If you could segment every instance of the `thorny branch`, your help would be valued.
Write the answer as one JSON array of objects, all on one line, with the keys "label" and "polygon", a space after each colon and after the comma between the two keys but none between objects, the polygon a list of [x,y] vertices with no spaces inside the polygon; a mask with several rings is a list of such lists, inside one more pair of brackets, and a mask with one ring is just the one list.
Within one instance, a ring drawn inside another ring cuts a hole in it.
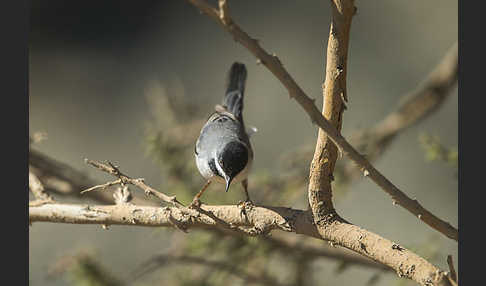
[{"label": "thorny branch", "polygon": [[[228,230],[227,226],[253,228],[260,230],[260,232],[247,233],[251,235],[262,235],[276,229],[305,235],[322,239],[308,211],[279,207],[272,207],[256,206],[245,211],[246,215],[242,215],[240,207],[231,205],[219,206],[201,205],[202,212],[186,208],[139,206],[131,204],[121,204],[109,206],[103,205],[96,206],[86,205],[54,204],[45,204],[37,207],[29,207],[29,219],[31,223],[38,222],[50,222],[80,224],[121,225],[142,226],[159,226],[172,227],[186,231],[191,228],[211,228],[218,227]],[[415,278],[417,273],[427,273],[423,281],[416,281],[422,284],[437,285],[448,285],[446,284],[435,283],[443,273],[427,261],[401,246],[351,225],[329,226],[327,236],[338,245],[343,245],[353,250],[361,249],[361,253],[366,252],[368,257],[392,267],[402,277]],[[393,264],[399,264],[398,268]]]},{"label": "thorny branch", "polygon": [[[76,205],[52,203],[29,208],[29,217],[30,223],[43,221],[48,222],[83,224],[99,224],[103,226],[116,225],[159,226],[172,227],[186,232],[191,228],[220,228],[224,230],[233,230],[254,236],[265,235],[274,230],[279,230],[301,234],[317,238],[322,238],[318,232],[312,218],[311,214],[307,211],[282,207],[273,207],[255,206],[245,209],[243,214],[240,206],[216,206],[202,205],[199,210],[195,210],[183,207],[162,207],[140,206],[132,204],[120,204],[108,206],[102,205]],[[407,277],[413,273],[410,269],[417,271],[422,270],[432,274],[439,270],[429,263],[415,254],[391,242],[385,240],[376,246],[380,250],[385,251],[388,258],[402,261],[399,270],[395,269],[399,275]],[[359,247],[366,245],[374,246],[377,238],[383,240],[377,236],[363,231],[359,239]],[[331,231],[337,236],[348,242],[346,235],[356,236],[356,229],[349,229],[337,228]],[[343,245],[338,239],[330,237],[337,244]],[[367,256],[382,262],[371,254]],[[375,252],[372,248],[368,248],[371,253]],[[429,281],[434,281],[432,276]],[[353,249],[351,245],[346,247]],[[390,262],[385,264],[390,266]]]},{"label": "thorny branch", "polygon": [[[370,128],[366,128],[355,131],[350,137],[350,142],[358,150],[364,153],[369,161],[373,162],[380,158],[402,132],[415,125],[436,112],[450,95],[452,88],[456,85],[458,76],[458,47],[456,42],[449,50],[440,62],[414,91],[407,93],[401,97],[399,106],[392,111],[382,120]],[[357,169],[353,161],[341,162],[335,165],[341,164],[335,171],[344,182],[348,183],[353,180],[362,177],[363,173]],[[303,169],[300,163],[303,158],[312,158],[314,151],[310,146],[307,146],[299,151],[294,153],[291,160],[292,164],[298,164],[298,167]]]},{"label": "thorny branch", "polygon": [[[131,204],[119,204],[112,206],[86,206],[50,203],[29,208],[29,218],[31,222],[42,221],[85,224],[159,226],[170,226],[185,230],[191,227],[248,227],[253,230],[245,233],[252,235],[264,235],[275,229],[299,233],[318,238],[327,240],[336,245],[340,245],[373,259],[394,269],[400,277],[407,277],[423,285],[450,285],[447,274],[414,253],[377,235],[346,222],[337,215],[332,207],[331,197],[319,200],[317,206],[313,206],[314,214],[319,214],[320,209],[324,210],[326,220],[317,220],[307,211],[278,207],[261,207],[255,206],[242,212],[239,206],[214,206],[202,205],[199,211],[181,207],[158,207],[138,206]],[[220,1],[220,11],[213,8],[204,1],[188,0],[219,23],[258,58],[284,85],[289,91],[290,97],[295,99],[334,144],[338,150],[351,158],[363,171],[368,176],[393,197],[395,201],[416,215],[429,225],[457,241],[457,230],[421,207],[417,201],[408,198],[380,173],[341,136],[333,123],[325,118],[314,105],[314,101],[307,96],[289,75],[275,55],[270,55],[259,46],[258,41],[251,38],[235,24],[229,15],[226,1]],[[95,164],[91,164],[118,177],[121,183],[132,183],[167,202],[174,202],[174,198],[156,192],[138,179],[132,179],[124,175],[114,165]],[[355,8],[352,1],[336,1],[332,2],[334,21],[345,14],[350,18],[350,11],[354,14]],[[345,82],[341,77],[338,81],[342,108],[346,99]],[[337,67],[337,79],[346,69],[342,65]],[[331,208],[325,207],[326,200],[331,203]],[[339,59],[344,65],[346,60]],[[336,50],[342,48],[337,45]]]},{"label": "thorny branch", "polygon": [[106,164],[86,159],[85,158],[85,162],[97,168],[114,176],[119,178],[118,180],[95,186],[87,189],[80,193],[83,193],[99,189],[103,190],[110,186],[118,184],[124,185],[125,184],[131,184],[136,186],[143,190],[147,196],[149,195],[153,195],[165,202],[166,202],[178,207],[183,206],[176,198],[176,196],[168,196],[163,193],[156,190],[145,184],[142,178],[133,179],[123,174],[118,168],[118,167],[109,162]]},{"label": "thorny branch", "polygon": [[[386,270],[390,270],[390,268],[358,255],[353,255],[353,253],[343,253],[341,249],[336,248],[330,249],[323,249],[316,246],[305,245],[288,242],[282,238],[281,240],[274,237],[263,237],[264,241],[270,244],[274,247],[287,251],[290,249],[295,252],[311,257],[319,257],[337,259],[347,264],[355,265]],[[79,182],[66,181],[66,184],[81,186],[88,190],[93,188],[88,188],[80,179]],[[102,193],[111,201],[100,200],[104,203],[113,203],[113,196],[109,193]],[[63,166],[63,170],[71,170],[70,172],[74,174],[78,174],[78,172],[69,166],[64,164]],[[36,152],[35,156],[44,160],[50,160],[50,159],[41,154]],[[237,235],[233,232],[224,230],[224,234],[228,234]],[[83,174],[83,177],[87,179],[87,184],[94,184]],[[112,181],[108,183],[99,185],[97,186],[111,185]],[[96,194],[96,192],[84,193],[84,196],[91,194]],[[140,205],[135,199],[131,201],[136,203],[133,205]],[[51,173],[56,171],[56,168],[52,168]],[[31,206],[37,206],[38,202],[34,204],[31,203]],[[209,229],[213,232],[219,229]],[[78,191],[72,193],[80,193]],[[223,233],[223,229],[219,232]]]},{"label": "thorny branch", "polygon": [[207,227],[220,227],[224,229],[233,229],[237,231],[236,227],[249,227],[259,231],[246,233],[253,236],[265,234],[275,229],[305,234],[315,237],[319,237],[312,224],[311,219],[305,211],[282,207],[272,207],[256,206],[246,209],[243,215],[240,207],[235,205],[227,205],[219,206],[201,205],[199,210],[182,207],[162,207],[140,206],[129,204],[122,204],[106,206],[99,205],[47,204],[41,206],[29,208],[29,216],[31,223],[40,221],[51,222],[81,224],[130,225],[175,227],[185,231],[190,228]]},{"label": "thorny branch", "polygon": [[[85,194],[81,194],[81,190],[87,189],[96,184],[94,180],[88,177],[85,173],[81,172],[66,164],[53,159],[31,148],[29,150],[29,171],[36,175],[43,184],[47,192],[53,193],[57,196],[68,196],[75,197],[79,199],[83,199],[88,198],[103,204],[113,204],[113,199],[112,194],[107,192],[90,192]],[[134,197],[132,203],[136,204],[155,205],[154,202],[136,197]]]},{"label": "thorny branch", "polygon": [[[338,149],[339,153],[347,156],[358,166],[365,176],[370,178],[384,191],[390,195],[394,203],[401,206],[406,209],[428,225],[452,239],[457,241],[458,237],[458,230],[447,222],[439,218],[426,209],[415,199],[411,199],[382,174],[362,155],[355,149],[348,142],[320,112],[314,104],[314,100],[308,97],[300,87],[288,73],[277,56],[268,54],[259,44],[257,40],[252,38],[245,32],[229,17],[227,8],[225,14],[226,22],[221,21],[220,12],[211,6],[205,0],[186,0],[216,21],[238,41],[250,51],[264,65],[279,79],[289,92],[289,96],[297,101],[300,106],[304,109],[311,119],[313,123],[317,124],[335,145]],[[344,7],[338,5],[339,10]],[[355,12],[354,5],[352,12]]]},{"label": "thorny branch", "polygon": [[[410,199],[377,170],[342,137],[339,132],[340,125],[328,120],[317,109],[313,100],[308,97],[289,75],[278,58],[262,49],[257,41],[253,39],[230,19],[227,5],[220,5],[219,11],[212,7],[203,0],[187,0],[215,20],[239,42],[255,55],[259,61],[267,67],[282,83],[288,89],[290,97],[296,100],[326,135],[319,137],[315,152],[330,152],[325,141],[329,138],[336,146],[339,152],[345,154],[360,167],[364,175],[370,178],[392,197],[393,201],[411,212],[430,226],[449,237],[458,240],[458,230],[434,215],[420,205],[417,200]],[[331,155],[328,160],[312,163],[316,169],[310,176],[309,197],[315,220],[322,238],[330,240],[355,251],[378,260],[390,266],[402,275],[403,260],[391,255],[383,256],[383,243],[388,244],[392,243],[374,234],[347,223],[335,213],[332,203],[330,187],[326,189],[321,184],[331,180],[332,172],[336,157]],[[339,95],[341,100],[339,105],[331,106],[330,112],[338,112],[334,122],[340,121],[346,99],[345,76],[345,70],[350,22],[356,11],[353,0],[337,1],[331,1],[333,15],[328,50],[328,66],[326,72],[326,84],[328,79],[332,86],[325,88],[333,102],[337,102],[335,95]],[[416,272],[416,264],[410,264],[406,261],[409,269],[404,275],[422,284],[449,284],[443,273],[433,265],[429,265],[436,275],[431,276],[429,271],[422,269]],[[362,241],[365,237],[372,238],[368,245]],[[323,173],[319,169],[324,163],[326,167]],[[312,179],[317,187],[313,189]]]}]

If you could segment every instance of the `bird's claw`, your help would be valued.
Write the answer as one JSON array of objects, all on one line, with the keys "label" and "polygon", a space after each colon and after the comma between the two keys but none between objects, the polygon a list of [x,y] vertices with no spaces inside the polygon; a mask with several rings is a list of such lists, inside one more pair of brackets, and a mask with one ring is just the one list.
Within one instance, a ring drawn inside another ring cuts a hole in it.
[{"label": "bird's claw", "polygon": [[239,209],[240,207],[240,215],[242,216],[246,216],[247,212],[245,211],[252,209],[254,205],[252,201],[249,199],[248,199],[244,201],[239,201],[238,206]]}]

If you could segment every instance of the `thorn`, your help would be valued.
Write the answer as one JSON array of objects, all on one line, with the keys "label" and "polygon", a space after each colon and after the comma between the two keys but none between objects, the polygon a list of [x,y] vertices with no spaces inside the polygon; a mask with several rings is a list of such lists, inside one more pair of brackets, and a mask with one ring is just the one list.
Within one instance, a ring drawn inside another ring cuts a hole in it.
[{"label": "thorn", "polygon": [[[343,105],[346,106],[345,103],[347,102],[347,98],[345,94],[343,93],[345,92],[341,92],[340,95],[342,102]],[[346,107],[345,108],[346,110]]]},{"label": "thorn", "polygon": [[276,54],[274,53],[272,53],[272,55],[281,67],[282,66],[284,65],[282,63]]},{"label": "thorn", "polygon": [[393,244],[392,247],[392,249],[400,251],[403,251],[404,249],[404,248],[397,244]]},{"label": "thorn", "polygon": [[343,158],[343,152],[342,148],[336,145],[338,150],[338,157],[339,159]]},{"label": "thorn", "polygon": [[420,220],[422,216],[422,215],[423,214],[418,214],[417,218],[418,217]]}]

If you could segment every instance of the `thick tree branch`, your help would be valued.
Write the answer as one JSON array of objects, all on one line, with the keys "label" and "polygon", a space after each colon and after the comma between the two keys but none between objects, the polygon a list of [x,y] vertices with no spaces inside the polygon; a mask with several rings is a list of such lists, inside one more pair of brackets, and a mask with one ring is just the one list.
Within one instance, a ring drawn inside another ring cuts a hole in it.
[{"label": "thick tree branch", "polygon": [[[245,210],[246,214],[242,214],[241,208],[237,206],[215,206],[201,205],[201,211],[193,210],[186,208],[138,206],[131,204],[122,204],[110,206],[102,205],[97,206],[61,204],[46,204],[41,206],[29,207],[29,219],[31,223],[38,222],[50,222],[80,224],[120,225],[143,226],[159,226],[172,227],[186,231],[190,228],[212,228],[217,227],[239,231],[239,227],[258,230],[244,233],[252,235],[261,235],[275,229],[294,232],[313,237],[323,239],[317,231],[310,213],[306,211],[280,207],[255,207]],[[424,285],[449,285],[442,283],[443,272],[422,258],[410,251],[377,235],[349,224],[333,224],[325,227],[325,237],[337,245],[341,245],[373,259],[392,268],[401,276],[410,278]]]},{"label": "thick tree branch", "polygon": [[138,206],[133,204],[123,204],[107,206],[100,205],[96,206],[64,204],[48,204],[29,208],[29,218],[31,222],[50,222],[80,224],[130,225],[151,226],[172,226],[184,230],[195,227],[221,227],[225,229],[231,229],[238,231],[238,227],[254,228],[254,232],[245,232],[251,235],[265,234],[275,229],[305,234],[315,237],[319,237],[309,215],[305,211],[282,207],[254,207],[245,209],[243,214],[241,207],[232,205],[218,206],[201,205],[200,210],[195,210],[187,208]]},{"label": "thick tree branch", "polygon": [[[373,259],[394,269],[399,275],[412,279],[423,285],[451,285],[445,273],[414,253],[373,233],[347,223],[334,212],[329,189],[329,196],[324,195],[318,198],[313,208],[314,218],[309,211],[277,207],[254,207],[242,209],[237,206],[212,206],[202,205],[198,211],[186,208],[137,206],[129,203],[112,206],[88,206],[53,204],[29,207],[29,218],[31,222],[42,221],[85,224],[109,224],[152,226],[171,226],[183,230],[193,227],[220,227],[244,232],[251,235],[263,235],[275,229],[295,232],[322,239],[329,240],[332,244],[340,245]],[[289,75],[275,55],[270,55],[260,47],[257,41],[251,38],[234,23],[229,15],[225,1],[220,2],[221,11],[212,8],[204,1],[188,0],[219,23],[241,43],[251,51],[288,89],[290,97],[295,99],[340,151],[351,158],[370,178],[392,196],[395,201],[413,213],[421,215],[422,220],[442,232],[450,234],[444,226],[444,222],[423,209],[416,201],[411,200],[382,175],[341,136],[338,129],[319,112],[312,99],[308,97]],[[331,92],[333,104],[337,104],[337,93],[343,102],[346,98],[345,87],[345,76],[340,76],[345,70],[345,66],[337,65],[333,75],[338,78],[333,87],[325,87],[326,92]],[[350,8],[355,11],[351,1],[336,1],[332,3],[336,19],[345,14],[349,17]],[[343,49],[339,45],[339,31],[331,30],[331,34],[338,38],[336,50]],[[457,230],[451,227],[451,236],[457,240]],[[345,64],[347,60],[337,58],[336,62]],[[334,164],[335,162],[324,162],[329,166]],[[314,220],[318,216],[325,218],[316,220],[317,225]],[[330,206],[322,205],[326,202],[331,202]],[[340,121],[340,114],[335,120]],[[331,106],[331,111],[336,110]],[[121,179],[119,172],[117,176]]]},{"label": "thick tree branch", "polygon": [[307,243],[302,243],[302,241],[296,241],[292,242],[281,238],[277,238],[273,235],[268,237],[264,237],[263,240],[270,244],[273,247],[279,248],[287,252],[289,251],[297,253],[309,259],[322,258],[326,258],[340,261],[345,264],[364,267],[372,269],[376,269],[386,271],[393,271],[391,268],[368,258],[357,254],[353,252],[344,252],[345,249],[333,247],[326,248],[314,246]]},{"label": "thick tree branch", "polygon": [[[347,59],[349,35],[353,13],[355,12],[354,1],[331,1],[332,14],[327,51],[327,61],[325,82],[323,86],[323,110],[322,114],[332,125],[337,132],[340,132],[342,125],[342,114],[345,108],[345,101],[347,100],[346,89]],[[332,199],[331,181],[333,180],[333,173],[335,164],[338,158],[338,150],[324,130],[319,129],[318,137],[313,158],[310,169],[309,184],[308,189],[309,203],[312,210],[315,222],[319,225],[324,221],[335,215]]]},{"label": "thick tree branch", "polygon": [[[287,89],[290,97],[296,100],[309,116],[312,122],[318,125],[326,134],[329,138],[337,147],[340,153],[344,153],[347,156],[360,168],[363,173],[379,186],[384,191],[391,196],[394,203],[399,205],[406,209],[428,225],[452,239],[457,241],[458,237],[458,230],[445,221],[439,218],[426,209],[415,199],[410,198],[400,190],[377,170],[370,162],[348,143],[344,137],[333,126],[319,111],[315,105],[314,100],[308,97],[287,72],[280,61],[275,55],[271,55],[261,48],[257,40],[253,39],[237,25],[229,16],[226,9],[225,15],[226,21],[221,21],[220,12],[202,0],[187,0],[218,23],[253,54],[276,76]],[[337,5],[338,10],[346,8],[340,5]]]},{"label": "thick tree branch", "polygon": [[[277,249],[282,252],[288,254],[305,257],[309,259],[324,258],[335,260],[347,265],[359,266],[368,268],[381,270],[390,272],[394,270],[387,266],[372,260],[356,253],[343,248],[331,247],[322,246],[321,242],[316,240],[304,239],[301,237],[291,237],[294,239],[289,239],[287,235],[278,235],[281,233],[272,233],[272,236],[260,236],[261,241],[273,249]],[[230,235],[234,237],[241,235],[239,234],[225,229],[211,228],[206,231],[220,235]]]},{"label": "thick tree branch", "polygon": [[[320,129],[313,160],[311,166],[309,184],[309,202],[319,234],[332,242],[377,260],[395,269],[400,277],[404,276],[424,285],[450,285],[449,281],[443,272],[431,265],[435,270],[433,275],[424,267],[417,268],[417,263],[429,263],[420,258],[413,263],[400,257],[404,248],[371,232],[362,229],[347,222],[335,212],[332,202],[332,191],[331,187],[332,175],[337,158],[336,150],[329,142],[330,136]],[[352,17],[356,11],[353,0],[331,0],[332,15],[327,54],[326,79],[324,89],[324,99],[323,114],[339,133],[342,122],[342,113],[345,107],[346,95],[346,64],[350,29]],[[369,162],[359,156],[364,168],[362,170],[366,176],[376,172],[370,177],[386,191],[390,192],[389,187],[396,188],[394,192],[406,196],[402,193],[384,177],[374,169]],[[349,155],[356,151],[351,148]],[[388,187],[383,181],[389,183]],[[348,151],[343,146],[344,152]],[[349,144],[344,140],[344,144]]]},{"label": "thick tree branch", "polygon": [[[81,224],[99,224],[103,226],[114,225],[161,226],[172,227],[186,232],[190,228],[204,228],[230,230],[249,235],[264,235],[275,229],[302,234],[317,238],[326,239],[337,245],[342,245],[379,262],[391,267],[401,276],[405,276],[425,283],[439,281],[437,277],[442,277],[442,272],[422,258],[398,245],[360,228],[352,225],[335,223],[327,225],[318,232],[310,212],[306,211],[280,207],[261,207],[255,206],[242,209],[241,206],[213,206],[203,205],[197,210],[181,207],[161,207],[139,206],[124,201],[112,206],[93,206],[87,205],[49,204],[29,207],[29,219],[30,223],[42,221],[51,222]],[[113,170],[108,166],[104,165],[108,170],[120,176],[119,172]]]}]

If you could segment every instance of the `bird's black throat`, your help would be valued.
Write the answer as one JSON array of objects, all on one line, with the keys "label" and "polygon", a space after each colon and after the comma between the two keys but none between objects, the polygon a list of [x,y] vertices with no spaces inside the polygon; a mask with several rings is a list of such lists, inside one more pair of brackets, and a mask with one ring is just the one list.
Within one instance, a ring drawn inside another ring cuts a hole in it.
[{"label": "bird's black throat", "polygon": [[236,177],[246,166],[248,162],[248,149],[242,142],[233,141],[225,145],[223,149],[218,156],[218,162],[221,166],[225,174],[231,178]]}]

